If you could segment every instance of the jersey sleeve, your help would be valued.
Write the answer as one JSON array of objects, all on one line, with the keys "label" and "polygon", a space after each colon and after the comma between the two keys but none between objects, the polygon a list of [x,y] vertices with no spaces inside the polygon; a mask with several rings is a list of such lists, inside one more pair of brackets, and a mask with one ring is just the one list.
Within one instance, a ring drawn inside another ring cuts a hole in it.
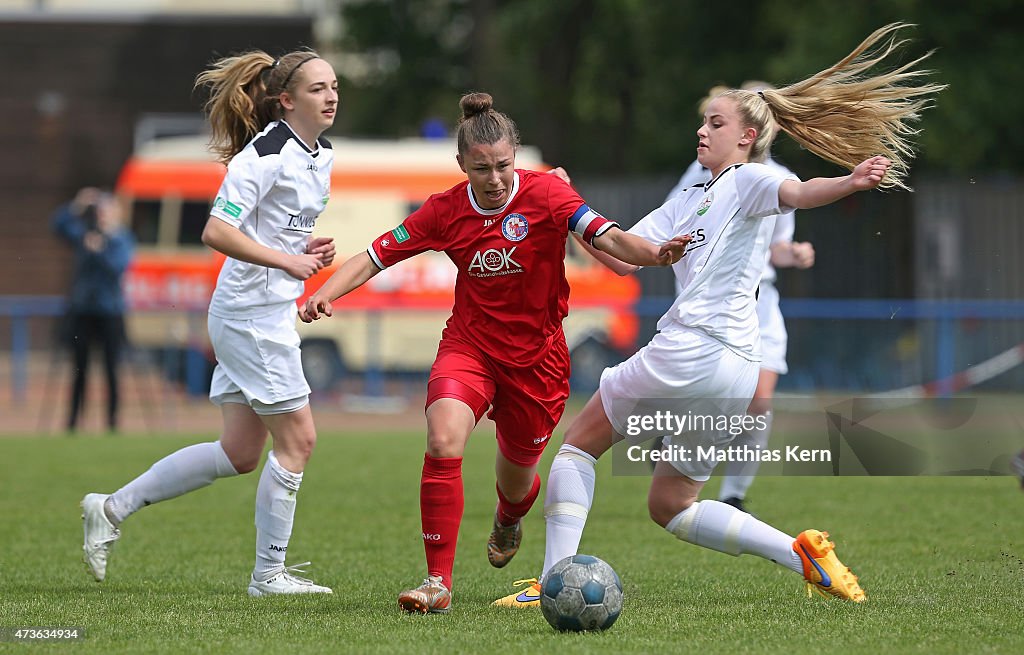
[{"label": "jersey sleeve", "polygon": [[682,233],[681,228],[678,224],[677,215],[681,211],[686,202],[680,197],[675,197],[667,201],[660,207],[652,211],[628,230],[629,233],[639,236],[655,244],[665,243],[675,236]]},{"label": "jersey sleeve", "polygon": [[367,250],[372,261],[382,270],[418,254],[430,250],[443,250],[442,235],[439,226],[437,203],[432,196],[427,202],[409,216],[398,226],[375,239]]},{"label": "jersey sleeve", "polygon": [[212,206],[210,214],[238,228],[258,205],[271,187],[279,165],[278,157],[259,157],[254,148],[250,146],[234,157],[228,165],[226,174]]},{"label": "jersey sleeve", "polygon": [[618,227],[617,223],[606,218],[590,208],[571,186],[555,176],[550,176],[555,178],[549,186],[549,205],[553,216],[558,219],[566,217],[569,230],[575,232],[588,243],[593,244],[593,240],[612,227]]},{"label": "jersey sleeve", "polygon": [[781,183],[787,179],[799,180],[795,175],[784,176],[762,164],[745,164],[736,170],[736,185],[742,214],[747,218],[760,218],[794,211],[794,208],[782,205],[778,194]]}]

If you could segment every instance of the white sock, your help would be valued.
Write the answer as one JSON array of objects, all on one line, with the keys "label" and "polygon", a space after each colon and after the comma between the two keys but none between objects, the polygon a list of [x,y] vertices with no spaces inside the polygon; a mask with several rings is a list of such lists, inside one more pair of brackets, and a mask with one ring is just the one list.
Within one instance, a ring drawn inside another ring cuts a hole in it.
[{"label": "white sock", "polygon": [[735,556],[742,554],[753,554],[786,567],[802,575],[804,571],[799,556],[792,548],[794,538],[744,512],[724,503],[710,500],[696,502],[673,518],[666,526],[666,530],[681,540]]},{"label": "white sock", "polygon": [[280,465],[273,451],[269,451],[257,488],[255,517],[256,533],[256,563],[253,576],[257,581],[265,581],[284,568],[286,553],[292,530],[296,503],[296,494],[302,482],[303,474],[288,471]]},{"label": "white sock", "polygon": [[554,458],[548,477],[544,507],[546,526],[545,558],[542,576],[555,564],[566,557],[576,554],[589,511],[592,505],[596,478],[595,470],[596,460],[589,454],[571,445],[563,444]]},{"label": "white sock", "polygon": [[[744,499],[749,488],[752,484],[760,463],[756,461],[730,461],[726,463],[721,487],[718,498],[724,500],[731,498]],[[745,446],[752,449],[761,450],[767,446],[772,422],[772,412],[754,417],[763,424],[763,428],[745,431],[736,437],[730,445],[740,447]]]},{"label": "white sock", "polygon": [[107,516],[115,526],[142,507],[176,497],[211,484],[217,478],[238,475],[219,442],[220,441],[197,444],[181,449],[156,462],[145,472],[108,497],[104,506]]}]

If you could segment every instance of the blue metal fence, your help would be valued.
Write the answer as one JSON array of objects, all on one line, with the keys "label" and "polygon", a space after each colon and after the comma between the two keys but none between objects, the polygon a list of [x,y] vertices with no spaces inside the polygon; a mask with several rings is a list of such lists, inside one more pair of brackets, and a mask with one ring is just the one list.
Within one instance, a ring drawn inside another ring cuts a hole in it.
[{"label": "blue metal fence", "polygon": [[[927,373],[936,379],[947,378],[957,372],[958,361],[957,354],[967,345],[958,335],[957,323],[968,320],[989,321],[1024,321],[1024,300],[963,300],[871,299],[804,299],[782,298],[780,305],[783,313],[791,323],[803,320],[836,321],[926,321],[933,326],[933,335],[926,352],[919,353],[922,362],[930,360]],[[11,354],[10,393],[15,401],[23,399],[28,380],[28,356],[32,347],[30,321],[39,317],[56,317],[63,314],[65,306],[63,298],[54,296],[0,296],[0,318],[6,318],[10,324],[10,350]],[[646,297],[637,302],[636,311],[640,317],[659,316],[669,308],[671,299],[666,297]],[[380,369],[368,372],[368,385],[373,391],[381,388]],[[1016,344],[993,344],[990,353]],[[915,380],[919,383],[931,380]]]},{"label": "blue metal fence", "polygon": [[[926,374],[932,379],[912,381],[919,383],[946,379],[958,372],[958,367],[975,363],[975,361],[959,362],[957,355],[965,346],[964,340],[958,337],[957,323],[968,320],[989,321],[1024,321],[1024,300],[931,300],[909,299],[836,299],[784,298],[779,301],[781,310],[789,324],[802,320],[829,321],[927,321],[931,327],[930,353],[921,353],[922,359],[930,359],[931,365],[926,367]],[[671,299],[664,297],[648,297],[637,303],[637,313],[641,316],[659,316],[671,306]],[[987,355],[992,355],[1017,343],[990,344]],[[862,327],[855,331],[863,337],[869,332]],[[896,382],[908,385],[911,381]]]},{"label": "blue metal fence", "polygon": [[31,348],[30,321],[33,317],[53,317],[63,315],[66,307],[65,298],[57,296],[16,296],[0,295],[0,318],[7,318],[10,322],[11,373],[11,396],[15,402],[23,400],[28,378],[28,355]]}]

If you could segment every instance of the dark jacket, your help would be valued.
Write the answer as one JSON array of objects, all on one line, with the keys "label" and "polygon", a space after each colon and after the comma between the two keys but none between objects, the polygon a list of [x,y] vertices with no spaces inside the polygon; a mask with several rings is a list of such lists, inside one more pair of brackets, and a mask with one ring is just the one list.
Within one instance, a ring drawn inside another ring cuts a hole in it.
[{"label": "dark jacket", "polygon": [[53,216],[51,224],[54,231],[73,247],[75,259],[72,284],[69,302],[69,311],[78,313],[108,315],[116,315],[125,313],[125,302],[121,281],[132,259],[134,251],[134,240],[128,229],[122,228],[106,236],[104,247],[98,253],[85,248],[84,239],[88,229],[82,217],[74,213],[69,203],[58,208]]}]

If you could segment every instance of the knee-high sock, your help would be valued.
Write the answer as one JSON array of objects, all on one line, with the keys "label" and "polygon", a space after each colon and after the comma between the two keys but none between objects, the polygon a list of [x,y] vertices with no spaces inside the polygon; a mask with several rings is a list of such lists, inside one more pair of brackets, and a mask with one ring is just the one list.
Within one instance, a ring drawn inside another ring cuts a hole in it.
[{"label": "knee-high sock", "polygon": [[744,512],[724,503],[710,500],[696,502],[673,518],[666,526],[666,530],[681,540],[735,556],[742,554],[753,554],[786,567],[802,575],[803,571],[801,560],[793,549],[794,538]]},{"label": "knee-high sock", "polygon": [[548,479],[544,508],[546,524],[545,558],[542,577],[560,560],[576,554],[589,511],[592,505],[596,478],[595,468],[596,460],[589,454],[571,445],[563,444],[553,460]]},{"label": "knee-high sock", "polygon": [[210,484],[217,478],[234,476],[238,474],[225,453],[219,441],[192,445],[177,451],[156,462],[145,472],[111,495],[106,501],[105,509],[109,519],[116,525],[142,507],[178,496]]},{"label": "knee-high sock", "polygon": [[516,523],[529,512],[538,497],[541,484],[541,480],[539,475],[535,475],[530,491],[527,494],[522,500],[514,503],[508,500],[502,492],[500,488],[496,486],[498,499],[497,512],[497,519],[500,524],[504,526],[510,526]]},{"label": "knee-high sock", "polygon": [[420,498],[422,534],[428,571],[429,575],[440,576],[448,589],[452,590],[452,575],[459,531],[464,508],[464,498],[461,467],[463,457],[437,458],[425,454],[421,480]]},{"label": "knee-high sock", "polygon": [[[730,461],[726,463],[721,488],[719,494],[719,500],[734,498],[744,499],[747,491],[755,478],[759,464],[757,460],[748,462],[740,461]],[[743,432],[734,439],[730,446],[746,446],[751,449],[760,450],[767,446],[772,422],[772,412],[754,417],[761,419],[763,427]]]},{"label": "knee-high sock", "polygon": [[255,521],[256,531],[256,563],[253,574],[255,580],[265,581],[283,569],[293,526],[297,492],[303,479],[303,473],[290,472],[282,467],[278,461],[274,452],[270,451],[260,477],[256,497]]}]

